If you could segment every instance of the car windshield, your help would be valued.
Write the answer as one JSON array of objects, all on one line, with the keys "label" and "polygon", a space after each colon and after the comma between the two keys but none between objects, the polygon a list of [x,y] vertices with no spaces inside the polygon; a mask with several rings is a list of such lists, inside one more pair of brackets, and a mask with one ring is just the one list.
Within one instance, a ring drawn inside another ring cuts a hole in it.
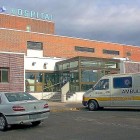
[{"label": "car windshield", "polygon": [[5,95],[7,98],[9,102],[19,101],[30,100],[38,100],[36,98],[29,94],[24,92],[20,92],[18,93],[5,93]]}]

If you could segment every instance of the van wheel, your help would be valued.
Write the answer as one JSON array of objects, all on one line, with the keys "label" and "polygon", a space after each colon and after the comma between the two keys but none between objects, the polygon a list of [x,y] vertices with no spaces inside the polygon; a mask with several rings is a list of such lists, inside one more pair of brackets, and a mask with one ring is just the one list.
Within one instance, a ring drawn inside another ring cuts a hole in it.
[{"label": "van wheel", "polygon": [[98,110],[99,107],[97,102],[95,100],[91,100],[90,102],[89,100],[88,107],[90,111],[93,111]]},{"label": "van wheel", "polygon": [[0,131],[3,131],[7,130],[8,126],[6,119],[1,113],[0,116]]}]

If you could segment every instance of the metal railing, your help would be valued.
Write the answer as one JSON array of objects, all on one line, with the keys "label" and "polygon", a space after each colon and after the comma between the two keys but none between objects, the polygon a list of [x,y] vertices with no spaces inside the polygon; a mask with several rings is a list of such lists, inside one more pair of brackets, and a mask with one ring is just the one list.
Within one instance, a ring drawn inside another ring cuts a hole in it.
[{"label": "metal railing", "polygon": [[[67,83],[63,84],[60,82],[61,83],[57,83],[51,86],[43,88],[43,91],[46,90],[44,89],[53,88],[54,86],[61,85],[59,86],[63,85],[63,86],[59,88],[62,88],[58,90],[61,92],[61,101],[64,102],[66,101],[66,94],[69,90],[69,80]],[[42,99],[46,97],[50,96],[54,93],[53,92],[44,96],[43,94],[45,93],[43,92],[42,93]],[[57,91],[56,90],[56,92],[57,92]]]},{"label": "metal railing", "polygon": [[[57,83],[51,86],[48,86],[47,88],[47,86],[43,88],[43,91],[46,89],[52,88],[58,85],[61,85],[61,83]],[[44,96],[43,95],[44,92],[42,92],[42,99],[45,97],[52,95],[53,93],[48,94]],[[53,92],[52,90],[51,92]],[[57,92],[57,91],[56,90],[56,92]]]}]

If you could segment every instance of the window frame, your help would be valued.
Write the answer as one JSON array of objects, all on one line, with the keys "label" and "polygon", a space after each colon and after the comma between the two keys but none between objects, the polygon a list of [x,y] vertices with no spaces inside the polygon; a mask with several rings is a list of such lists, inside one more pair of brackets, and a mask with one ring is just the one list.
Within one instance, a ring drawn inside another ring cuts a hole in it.
[{"label": "window frame", "polygon": [[31,31],[31,25],[27,24],[29,25],[26,25],[26,31]]},{"label": "window frame", "polygon": [[[35,41],[27,41],[27,49],[30,49],[30,50],[43,50],[43,43],[42,42],[35,42]],[[29,43],[32,43],[33,45],[32,46],[31,45],[29,45]],[[40,43],[41,45],[38,47],[37,44],[39,44]],[[34,46],[36,46],[35,48]],[[36,45],[35,45],[36,44]]]},{"label": "window frame", "polygon": [[[9,83],[9,68],[6,68],[0,67],[0,83]],[[3,71],[7,71],[8,75],[7,74],[7,79],[6,80],[8,81],[4,82],[3,81]]]},{"label": "window frame", "polygon": [[[132,88],[132,77],[130,76],[126,77],[115,77],[113,78],[113,87],[114,89],[127,88]],[[119,79],[120,79],[120,81],[115,83],[120,83],[121,80],[123,80],[121,84],[117,86],[121,86],[119,87],[115,86],[117,85],[114,86],[114,82],[116,82],[114,80],[116,80]],[[129,84],[129,86],[126,85]],[[128,83],[129,82],[131,83]],[[124,87],[124,85],[125,85],[125,86]]]},{"label": "window frame", "polygon": [[131,57],[131,52],[127,52],[127,57]]},{"label": "window frame", "polygon": [[[110,90],[108,89],[110,88],[109,83],[110,79],[101,79],[96,85],[94,88],[94,90]],[[103,88],[105,85],[105,83],[108,83],[108,88]],[[99,84],[101,84],[100,85],[99,89],[97,87]],[[101,83],[102,81],[103,83],[102,85]]]},{"label": "window frame", "polygon": [[116,55],[120,55],[120,51],[113,50],[109,50],[103,49],[103,54]]},{"label": "window frame", "polygon": [[95,53],[95,49],[93,48],[85,47],[75,46],[75,51],[76,51],[84,52]]}]

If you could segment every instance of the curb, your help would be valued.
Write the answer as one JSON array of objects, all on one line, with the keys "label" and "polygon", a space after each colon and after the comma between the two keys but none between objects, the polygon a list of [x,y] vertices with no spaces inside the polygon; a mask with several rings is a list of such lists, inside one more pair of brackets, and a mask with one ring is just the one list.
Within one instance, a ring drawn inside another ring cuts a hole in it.
[{"label": "curb", "polygon": [[77,108],[73,108],[61,109],[53,109],[49,111],[51,112],[59,112],[72,111],[81,110],[85,108],[83,107],[79,107]]}]

